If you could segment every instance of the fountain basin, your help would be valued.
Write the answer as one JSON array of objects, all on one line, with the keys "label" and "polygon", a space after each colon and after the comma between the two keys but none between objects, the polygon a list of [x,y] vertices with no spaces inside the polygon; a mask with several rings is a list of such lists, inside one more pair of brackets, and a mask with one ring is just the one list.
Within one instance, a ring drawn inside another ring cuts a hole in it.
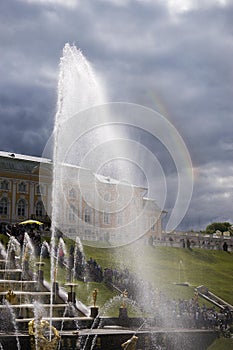
[{"label": "fountain basin", "polygon": [[7,278],[12,279],[21,280],[22,272],[22,270],[20,269],[0,269],[0,279],[5,279]]},{"label": "fountain basin", "polygon": [[[121,329],[117,328],[113,329],[82,329],[78,331],[66,330],[60,332],[61,340],[60,350],[82,350],[85,344],[85,349],[88,350],[92,348],[93,339],[103,350],[118,350],[122,347],[120,345],[136,334],[138,338],[137,347],[138,349],[149,350],[153,350],[159,345],[163,348],[171,350],[197,350],[206,350],[217,337],[217,332],[212,330],[180,329],[165,329],[153,328],[151,329],[138,331],[131,329]],[[16,348],[15,335],[5,334],[0,334],[0,341],[2,344],[4,349]],[[18,335],[20,344],[22,349],[26,349],[30,348],[30,339],[28,335],[24,333]]]}]

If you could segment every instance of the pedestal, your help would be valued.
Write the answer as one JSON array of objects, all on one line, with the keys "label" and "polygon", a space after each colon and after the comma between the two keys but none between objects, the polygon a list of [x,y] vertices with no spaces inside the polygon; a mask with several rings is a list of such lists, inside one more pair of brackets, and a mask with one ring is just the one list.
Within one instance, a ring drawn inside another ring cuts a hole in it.
[{"label": "pedestal", "polygon": [[43,270],[38,270],[38,281],[43,284],[44,278],[44,274]]},{"label": "pedestal", "polygon": [[59,286],[58,282],[53,282],[53,302],[57,301],[56,300],[57,295],[59,290]]},{"label": "pedestal", "polygon": [[42,269],[42,268],[45,264],[44,262],[38,261],[40,262],[36,262],[36,265],[38,268],[37,274],[37,278],[38,282],[42,283],[43,285],[44,277],[44,273]]},{"label": "pedestal", "polygon": [[128,316],[127,309],[126,307],[123,307],[119,308],[119,322],[121,326],[128,326],[129,324],[129,320]]},{"label": "pedestal", "polygon": [[99,312],[99,308],[95,306],[92,306],[91,309],[91,316],[92,318],[96,318],[97,317]]},{"label": "pedestal", "polygon": [[74,303],[75,305],[76,301],[76,296],[75,292],[73,292],[74,287],[78,286],[77,285],[76,283],[66,283],[65,286],[70,288],[70,292],[68,292],[68,302]]},{"label": "pedestal", "polygon": [[68,302],[75,303],[76,303],[76,296],[75,292],[71,291],[72,292],[68,292]]}]

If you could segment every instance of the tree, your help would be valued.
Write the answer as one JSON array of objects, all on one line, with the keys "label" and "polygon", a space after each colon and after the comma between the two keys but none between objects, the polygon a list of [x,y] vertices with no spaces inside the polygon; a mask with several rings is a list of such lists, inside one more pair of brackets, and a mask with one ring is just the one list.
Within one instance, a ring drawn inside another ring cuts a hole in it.
[{"label": "tree", "polygon": [[218,230],[222,232],[229,231],[232,235],[232,224],[228,222],[214,222],[210,224],[206,227],[206,233],[211,234],[215,233]]}]

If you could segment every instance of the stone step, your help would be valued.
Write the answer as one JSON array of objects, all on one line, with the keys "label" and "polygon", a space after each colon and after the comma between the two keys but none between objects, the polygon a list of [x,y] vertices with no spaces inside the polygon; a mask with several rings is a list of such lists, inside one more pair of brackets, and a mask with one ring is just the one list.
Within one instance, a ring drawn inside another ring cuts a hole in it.
[{"label": "stone step", "polygon": [[[41,292],[43,291],[37,292],[19,291],[17,291],[13,290],[13,291],[16,296],[17,300],[21,303],[27,303],[25,304],[31,303],[35,301],[37,301],[41,303],[49,304],[50,302],[50,298],[51,294],[48,290],[48,292]],[[8,291],[7,290],[0,292],[0,299],[4,299],[5,298]]]},{"label": "stone step", "polygon": [[0,269],[0,279],[21,279],[22,274],[22,270],[20,269]]},{"label": "stone step", "polygon": [[0,279],[0,291],[2,292],[6,291],[10,289],[15,290],[27,291],[32,292],[30,291],[35,291],[37,286],[38,286],[38,282],[33,280],[34,281],[26,281],[19,279],[20,280],[10,279]]},{"label": "stone step", "polygon": [[[20,317],[21,318],[34,318],[35,316],[35,305],[33,304],[18,304],[14,305],[10,305],[11,313],[12,311],[15,317],[16,318]],[[62,317],[64,316],[65,310],[68,306],[68,304],[53,304],[52,307],[52,312],[55,317]],[[45,317],[49,317],[51,306],[50,304],[43,304],[42,307],[43,312],[44,310],[44,315]],[[9,312],[8,308],[4,305],[0,305],[0,313],[5,313]]]}]

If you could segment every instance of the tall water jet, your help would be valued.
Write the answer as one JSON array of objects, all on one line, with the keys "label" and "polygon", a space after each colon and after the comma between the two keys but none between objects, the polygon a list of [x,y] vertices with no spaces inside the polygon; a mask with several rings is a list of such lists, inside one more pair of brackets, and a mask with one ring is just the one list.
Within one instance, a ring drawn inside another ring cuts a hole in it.
[{"label": "tall water jet", "polygon": [[[52,202],[51,214],[52,218],[51,257],[51,306],[53,301],[53,288],[55,280],[55,247],[59,230],[76,240],[77,236],[91,232],[95,240],[103,241],[110,245],[123,245],[131,242],[143,235],[152,223],[148,224],[144,214],[149,201],[143,202],[142,197],[146,187],[133,187],[129,177],[122,181],[114,181],[108,176],[96,175],[106,163],[118,156],[122,161],[123,156],[131,160],[132,152],[140,154],[140,159],[144,159],[143,152],[138,152],[135,142],[128,144],[121,139],[125,131],[118,128],[122,120],[112,125],[112,121],[124,116],[125,105],[112,105],[108,107],[101,83],[100,84],[90,65],[82,54],[76,47],[66,44],[63,51],[63,56],[60,63],[60,70],[58,86],[58,98],[53,137],[53,169]],[[124,210],[130,213],[126,223],[118,223],[116,227],[109,228],[108,232],[98,224],[100,220],[108,223],[109,217],[114,213],[122,217]],[[106,185],[116,188],[110,197],[106,197]],[[72,222],[72,233],[66,231],[66,221]],[[136,172],[125,168],[120,176],[126,172],[128,176]],[[83,216],[80,207],[83,200],[86,208]],[[85,148],[80,151],[78,146],[81,138]],[[94,159],[101,159],[101,166],[95,164]],[[90,144],[93,146],[91,156],[87,149]],[[155,223],[161,213],[160,208],[154,219]],[[113,150],[105,141],[114,142]],[[163,173],[158,165],[157,167],[159,176],[162,177]],[[140,197],[140,206],[137,202],[133,197]],[[138,158],[134,158],[132,163],[139,164]],[[92,214],[97,211],[100,218],[96,220],[97,216]],[[142,109],[137,114],[141,117]],[[73,200],[79,198],[75,205]],[[91,217],[96,218],[91,223]],[[52,305],[50,318],[52,319]],[[120,168],[113,167],[115,171]],[[128,112],[131,117],[131,109]],[[139,167],[143,168],[143,163]]]},{"label": "tall water jet", "polygon": [[85,280],[86,275],[85,277],[86,265],[86,261],[85,256],[80,238],[77,235],[75,242],[74,253],[74,257],[73,276],[73,280],[76,279]]},{"label": "tall water jet", "polygon": [[99,104],[105,103],[101,87],[98,83],[90,65],[80,51],[74,46],[66,44],[63,51],[63,56],[60,63],[60,70],[58,86],[58,93],[57,112],[55,117],[54,132],[53,170],[52,208],[52,231],[55,236],[55,228],[59,228],[63,217],[61,214],[63,206],[68,203],[63,203],[64,197],[62,192],[64,183],[64,179],[62,176],[62,172],[65,160],[64,147],[66,150],[67,142],[70,136],[67,122],[81,111],[85,110]]},{"label": "tall water jet", "polygon": [[[96,241],[103,241],[110,246],[117,246],[127,244],[143,236],[150,227],[156,224],[161,215],[165,200],[166,192],[166,185],[164,179],[164,174],[159,162],[153,154],[137,141],[137,130],[141,128],[140,123],[143,117],[147,122],[146,131],[150,133],[150,126],[148,122],[153,118],[158,118],[159,128],[162,129],[162,118],[155,113],[140,106],[123,103],[106,103],[107,100],[103,91],[103,85],[97,78],[84,56],[74,47],[67,44],[64,49],[63,56],[61,60],[58,89],[58,103],[53,136],[54,149],[53,154],[53,189],[52,207],[50,211],[45,202],[47,212],[52,212],[52,230],[59,229],[73,239],[79,234],[81,239]],[[142,200],[151,182],[158,198],[158,203]],[[120,217],[114,226],[109,227],[107,233],[101,222],[108,223],[109,218],[115,215]],[[151,210],[154,205],[154,219],[146,217]],[[50,140],[45,148],[44,156],[48,157]],[[85,207],[85,213],[82,212],[81,204],[82,200]],[[107,194],[108,188],[114,188],[113,192]],[[128,217],[121,222],[126,211]],[[134,139],[130,140],[131,135]]]},{"label": "tall water jet", "polygon": [[16,260],[16,256],[20,256],[21,248],[20,249],[20,244],[16,238],[12,236],[9,239],[7,250],[6,258],[6,262],[5,269],[10,268],[16,268],[17,264]]},{"label": "tall water jet", "polygon": [[9,312],[12,324],[14,328],[15,337],[17,346],[17,350],[21,350],[21,349],[18,332],[18,328],[16,322],[16,316],[12,307],[5,299],[4,304],[5,304],[7,309]]},{"label": "tall water jet", "polygon": [[28,271],[30,271],[32,272],[32,276],[31,276],[34,280],[35,258],[35,249],[31,239],[27,232],[26,233],[25,231],[24,236],[22,251],[22,274],[22,278],[25,278],[26,280],[26,275],[31,272]]},{"label": "tall water jet", "polygon": [[7,253],[3,244],[0,242],[0,257],[3,257],[1,258],[6,259]]},{"label": "tall water jet", "polygon": [[[63,214],[64,206],[66,205],[63,191],[64,181],[65,181],[63,173],[65,160],[64,149],[66,149],[67,143],[69,139],[69,128],[67,132],[67,126],[71,118],[81,111],[104,102],[103,94],[94,74],[89,64],[80,51],[74,46],[66,44],[63,50],[63,56],[60,63],[60,69],[58,87],[58,93],[57,112],[55,117],[54,132],[53,159],[53,173],[52,196],[52,206],[51,210],[52,220],[51,232],[52,230],[51,243],[51,289],[54,284],[55,254],[55,246],[56,230],[62,227]],[[53,290],[51,290],[51,311],[50,319],[52,319]]]},{"label": "tall water jet", "polygon": [[[55,248],[60,232],[75,240],[78,235],[82,239],[98,243],[103,246],[121,246],[132,242],[149,232],[152,227],[159,227],[161,233],[161,222],[159,223],[166,198],[167,190],[164,172],[160,163],[152,151],[137,139],[137,130],[151,134],[159,140],[167,149],[173,159],[179,175],[179,190],[176,205],[182,203],[181,209],[173,212],[172,226],[178,224],[181,220],[190,198],[190,185],[189,172],[191,167],[188,156],[184,151],[185,159],[176,154],[176,141],[183,145],[177,132],[168,121],[155,111],[137,105],[123,104],[107,104],[103,89],[90,65],[82,54],[76,47],[66,44],[63,51],[63,56],[60,63],[60,70],[58,86],[58,98],[53,137],[53,172],[52,203],[50,213],[52,217],[51,258],[51,320],[52,314],[53,290],[56,264]],[[142,276],[141,252],[133,257],[137,260],[138,270]],[[129,131],[129,137],[124,137],[127,127]],[[130,185],[135,182],[140,184],[136,186]],[[155,194],[158,201],[152,200]],[[103,174],[103,169],[107,171],[107,175]],[[47,156],[46,149],[43,155]],[[118,163],[113,164],[116,158]],[[71,273],[68,279],[72,279]],[[146,299],[141,295],[142,300]]]}]

